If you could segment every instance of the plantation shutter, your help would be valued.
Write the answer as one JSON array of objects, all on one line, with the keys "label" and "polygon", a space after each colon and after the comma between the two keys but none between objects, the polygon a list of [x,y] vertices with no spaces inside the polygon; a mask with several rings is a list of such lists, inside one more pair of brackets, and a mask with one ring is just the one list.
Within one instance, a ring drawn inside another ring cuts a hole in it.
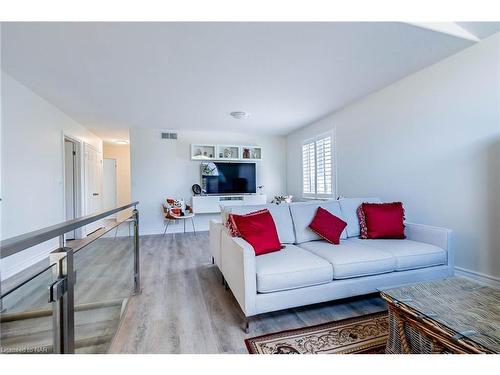
[{"label": "plantation shutter", "polygon": [[315,146],[314,142],[304,144],[302,149],[303,155],[303,194],[315,194],[316,185],[315,182]]},{"label": "plantation shutter", "polygon": [[332,135],[328,134],[309,140],[304,143],[302,148],[303,170],[303,195],[306,197],[320,198],[321,197],[331,197],[333,194],[333,178],[332,141]]}]

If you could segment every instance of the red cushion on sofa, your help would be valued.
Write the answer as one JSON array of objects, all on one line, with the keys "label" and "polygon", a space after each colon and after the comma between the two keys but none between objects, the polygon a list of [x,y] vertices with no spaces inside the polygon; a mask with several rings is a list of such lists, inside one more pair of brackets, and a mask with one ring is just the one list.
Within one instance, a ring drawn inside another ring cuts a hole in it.
[{"label": "red cushion on sofa", "polygon": [[367,239],[402,239],[406,238],[404,232],[404,209],[401,202],[396,202],[392,203],[362,203],[362,209],[364,212],[367,231]]},{"label": "red cushion on sofa", "polygon": [[238,231],[243,239],[249,243],[253,248],[256,255],[260,255],[281,250],[281,245],[273,218],[269,211],[267,209],[259,213],[255,213],[249,216],[232,214],[232,219],[236,225]]},{"label": "red cushion on sofa", "polygon": [[320,207],[318,207],[316,214],[309,226],[314,232],[329,242],[338,245],[340,242],[340,237],[347,224],[346,222],[332,214],[328,211]]},{"label": "red cushion on sofa", "polygon": [[[236,223],[234,222],[234,218],[233,218],[235,214],[230,213],[226,221],[225,225],[228,229],[232,237],[241,237],[241,235],[238,230],[237,227]],[[260,210],[255,211],[239,216],[251,216],[257,214],[259,214],[265,211],[269,211],[266,209],[262,209]]]}]

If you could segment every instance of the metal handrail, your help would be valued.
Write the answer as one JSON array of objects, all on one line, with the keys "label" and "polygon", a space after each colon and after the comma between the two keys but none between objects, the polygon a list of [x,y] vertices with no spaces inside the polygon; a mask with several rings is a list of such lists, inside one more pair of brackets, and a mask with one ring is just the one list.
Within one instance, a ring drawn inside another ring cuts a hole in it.
[{"label": "metal handrail", "polygon": [[[74,288],[76,281],[76,271],[74,267],[74,253],[78,250],[65,246],[64,234],[78,228],[116,213],[133,207],[132,217],[134,225],[133,252],[134,259],[133,272],[133,278],[134,286],[131,292],[135,294],[141,293],[140,259],[139,240],[139,212],[136,206],[140,203],[136,201],[116,208],[105,210],[89,215],[5,240],[0,242],[1,259],[56,237],[60,239],[59,247],[48,254],[50,266],[30,277],[20,284],[23,285],[39,276],[50,268],[53,268],[53,282],[48,285],[48,302],[52,303],[53,341],[53,353],[75,353],[75,307]],[[2,296],[0,300],[0,309],[4,296],[17,289],[21,286],[17,285]],[[108,231],[104,231],[80,249],[95,241]],[[114,226],[120,225],[123,221]]]},{"label": "metal handrail", "polygon": [[[134,215],[132,215],[121,221],[117,221],[116,223],[111,226],[107,227],[101,232],[97,231],[88,236],[87,238],[92,237],[89,241],[73,249],[74,254],[87,247],[100,238],[125,222],[130,219],[133,219]],[[13,292],[26,284],[53,267],[53,264],[50,264],[22,281],[17,283],[14,287],[10,287],[7,291],[0,289],[0,299],[4,298]]]},{"label": "metal handrail", "polygon": [[125,205],[111,209],[100,211],[92,214],[44,228],[28,233],[0,241],[0,258],[4,258],[51,239],[55,238],[73,230],[113,214],[131,207],[135,207],[140,203],[136,201]]}]

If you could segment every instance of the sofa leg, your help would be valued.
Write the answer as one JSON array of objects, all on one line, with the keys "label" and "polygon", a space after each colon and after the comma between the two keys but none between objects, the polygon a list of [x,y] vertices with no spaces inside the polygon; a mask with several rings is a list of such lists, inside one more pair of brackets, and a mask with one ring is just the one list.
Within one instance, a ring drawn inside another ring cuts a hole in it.
[{"label": "sofa leg", "polygon": [[212,264],[216,264],[215,263],[214,257],[211,257]]},{"label": "sofa leg", "polygon": [[246,333],[244,334],[249,334],[250,332],[250,319],[246,317],[244,320],[243,331]]},{"label": "sofa leg", "polygon": [[224,280],[224,284],[226,292],[228,289],[229,291],[229,286],[227,282],[227,281]]},{"label": "sofa leg", "polygon": [[224,287],[226,285],[224,276],[222,274],[221,277],[221,282]]}]

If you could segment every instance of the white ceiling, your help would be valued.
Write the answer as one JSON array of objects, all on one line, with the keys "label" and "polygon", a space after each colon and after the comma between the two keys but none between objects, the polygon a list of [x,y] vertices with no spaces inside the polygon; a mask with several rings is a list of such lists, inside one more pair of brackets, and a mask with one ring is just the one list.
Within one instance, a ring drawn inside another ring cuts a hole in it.
[{"label": "white ceiling", "polygon": [[[84,125],[106,138],[118,138],[112,130],[139,127],[166,129],[210,129],[277,134],[287,134],[391,83],[474,44],[472,40],[404,23],[333,22],[329,23],[2,23],[2,69]],[[498,23],[456,23],[480,39],[499,31]],[[250,120],[236,120],[228,115],[237,109],[251,112]]]}]

